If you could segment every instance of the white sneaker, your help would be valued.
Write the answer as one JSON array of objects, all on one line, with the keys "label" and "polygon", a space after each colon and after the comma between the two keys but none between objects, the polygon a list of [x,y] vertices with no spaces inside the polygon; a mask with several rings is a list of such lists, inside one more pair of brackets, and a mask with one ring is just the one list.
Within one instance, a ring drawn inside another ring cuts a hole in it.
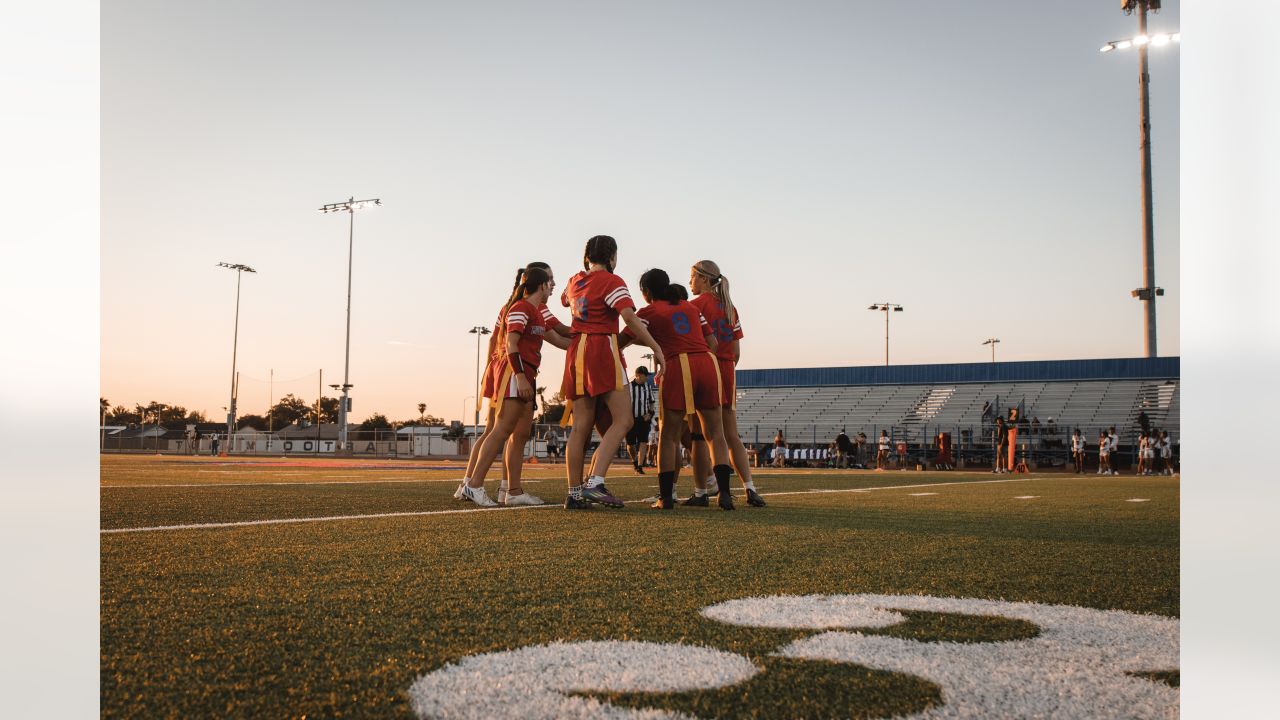
[{"label": "white sneaker", "polygon": [[452,496],[458,500],[471,500],[465,493],[466,485],[466,481],[462,480]]},{"label": "white sneaker", "polygon": [[535,506],[544,504],[543,500],[527,492],[517,495],[507,495],[505,504],[507,507],[518,506]]},{"label": "white sneaker", "polygon": [[475,488],[464,485],[463,492],[467,497],[470,500],[480,507],[493,507],[498,504],[488,497],[484,487]]}]

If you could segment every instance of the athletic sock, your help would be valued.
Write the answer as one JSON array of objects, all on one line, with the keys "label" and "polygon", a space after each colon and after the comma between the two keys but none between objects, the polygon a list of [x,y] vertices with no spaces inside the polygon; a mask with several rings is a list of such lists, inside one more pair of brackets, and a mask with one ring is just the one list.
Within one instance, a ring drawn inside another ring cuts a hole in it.
[{"label": "athletic sock", "polygon": [[695,487],[693,492],[695,497],[703,497],[707,495],[707,489],[699,489]]},{"label": "athletic sock", "polygon": [[722,464],[714,466],[713,470],[716,482],[720,493],[726,496],[730,493],[730,477],[732,470],[730,466]]},{"label": "athletic sock", "polygon": [[675,471],[663,471],[659,473],[658,481],[659,480],[660,499],[667,500],[674,500],[674,493],[675,479],[676,475]]},{"label": "athletic sock", "polygon": [[600,476],[595,476],[593,475],[588,478],[585,484],[587,488],[593,488],[603,484],[604,482],[604,478]]},{"label": "athletic sock", "polygon": [[569,487],[569,496],[577,500],[581,500],[583,495],[583,489],[582,485],[577,485]]},{"label": "athletic sock", "polygon": [[756,491],[753,480],[747,480],[744,482],[744,486],[747,490]]}]

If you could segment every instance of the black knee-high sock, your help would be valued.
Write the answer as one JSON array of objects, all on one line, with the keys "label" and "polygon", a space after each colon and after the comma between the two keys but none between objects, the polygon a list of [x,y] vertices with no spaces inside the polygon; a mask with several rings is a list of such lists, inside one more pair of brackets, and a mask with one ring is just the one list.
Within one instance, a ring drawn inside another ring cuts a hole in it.
[{"label": "black knee-high sock", "polygon": [[658,475],[660,492],[660,498],[666,500],[673,500],[676,472],[674,471],[661,471]]},{"label": "black knee-high sock", "polygon": [[714,466],[713,471],[718,486],[719,492],[726,496],[730,491],[730,478],[732,470],[731,466],[726,464],[723,464]]}]

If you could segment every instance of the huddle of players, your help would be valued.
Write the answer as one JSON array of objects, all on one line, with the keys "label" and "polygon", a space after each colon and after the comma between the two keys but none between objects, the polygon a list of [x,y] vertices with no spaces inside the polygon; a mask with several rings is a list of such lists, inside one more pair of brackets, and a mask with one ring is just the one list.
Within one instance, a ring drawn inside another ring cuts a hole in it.
[{"label": "huddle of players", "polygon": [[[1138,465],[1136,473],[1142,475],[1163,474],[1172,475],[1172,447],[1167,431],[1154,431],[1141,431],[1138,441]],[[1118,448],[1119,440],[1114,427],[1109,430],[1102,430],[1098,437],[1099,457],[1099,467],[1096,474],[1117,475],[1116,471],[1111,468],[1110,457]],[[1084,473],[1084,469],[1087,444],[1079,429],[1075,429],[1071,439],[1071,450],[1075,473]],[[1156,461],[1158,456],[1161,466],[1157,472]]]},{"label": "huddle of players", "polygon": [[[585,510],[596,504],[619,509],[624,504],[604,486],[608,469],[633,420],[621,350],[631,344],[642,344],[652,349],[661,394],[658,456],[660,493],[654,509],[673,509],[681,438],[687,422],[693,444],[695,490],[684,505],[708,506],[707,478],[712,474],[718,487],[717,503],[722,510],[734,510],[728,479],[735,468],[742,479],[750,506],[765,506],[753,483],[746,450],[738,434],[735,409],[734,368],[740,357],[741,324],[729,293],[729,283],[714,262],[703,260],[691,267],[690,282],[694,300],[661,269],[650,269],[641,276],[639,286],[647,306],[638,309],[625,282],[613,272],[617,264],[617,243],[612,237],[600,235],[587,240],[582,270],[571,277],[559,300],[573,315],[570,325],[561,324],[545,305],[556,285],[551,269],[544,263],[533,263],[519,271],[510,297],[500,310],[492,337],[482,396],[490,400],[488,423],[470,455],[466,473],[454,496],[484,506],[542,505],[543,501],[524,491],[520,480],[524,447],[532,428],[536,379],[544,341],[567,351],[562,393],[568,402],[563,423],[572,423],[566,449],[568,491],[564,508]],[[507,476],[495,502],[484,491],[485,478],[500,453]],[[602,438],[591,458],[589,474],[584,470],[585,448],[594,428]]]}]

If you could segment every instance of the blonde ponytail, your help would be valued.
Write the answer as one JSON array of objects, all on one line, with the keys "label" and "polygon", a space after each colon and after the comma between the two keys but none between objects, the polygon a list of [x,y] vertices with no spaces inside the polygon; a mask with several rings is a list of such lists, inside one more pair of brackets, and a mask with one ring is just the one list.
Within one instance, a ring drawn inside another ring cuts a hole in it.
[{"label": "blonde ponytail", "polygon": [[712,290],[717,297],[731,327],[737,324],[736,312],[730,294],[730,284],[728,278],[720,273],[719,267],[715,262],[708,260],[703,260],[694,265],[694,269],[706,279]]}]

